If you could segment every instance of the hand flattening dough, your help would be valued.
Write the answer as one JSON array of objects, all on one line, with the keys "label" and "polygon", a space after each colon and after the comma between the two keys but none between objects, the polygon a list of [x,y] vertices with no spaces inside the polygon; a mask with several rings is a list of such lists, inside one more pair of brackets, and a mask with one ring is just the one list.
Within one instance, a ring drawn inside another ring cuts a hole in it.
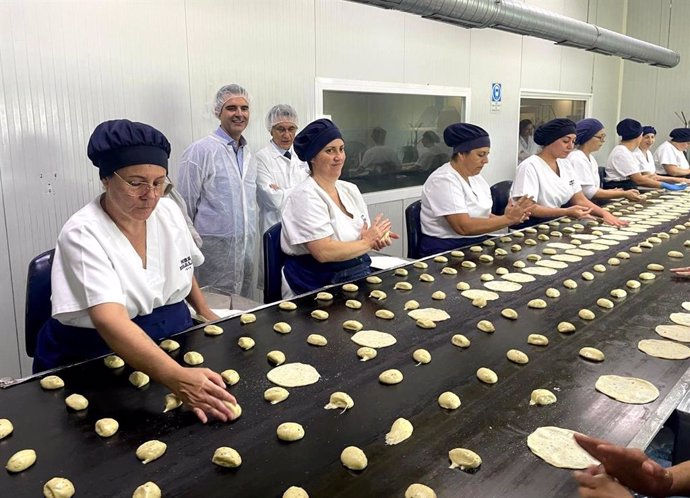
[{"label": "hand flattening dough", "polygon": [[158,485],[152,481],[149,481],[137,487],[131,498],[161,498],[162,492]]},{"label": "hand flattening dough", "polygon": [[368,462],[366,455],[360,448],[353,446],[347,446],[341,453],[340,459],[342,464],[348,469],[358,471],[367,468]]},{"label": "hand flattening dough", "polygon": [[64,387],[64,381],[58,376],[54,375],[50,375],[41,379],[40,382],[41,387],[46,390],[53,390],[58,389]]},{"label": "hand flattening dough", "polygon": [[143,465],[149,463],[161,457],[165,452],[167,448],[166,444],[158,440],[151,440],[142,444],[137,448],[136,453],[137,458],[142,461]]},{"label": "hand flattening dough", "polygon": [[414,483],[409,486],[405,492],[404,498],[437,498],[435,491],[431,488],[425,485],[418,483]]},{"label": "hand flattening dough", "polygon": [[11,434],[14,430],[13,425],[9,419],[3,418],[4,419],[0,419],[0,440],[1,440]]},{"label": "hand flattening dough", "polygon": [[215,451],[212,457],[211,462],[215,464],[222,467],[231,468],[235,468],[240,466],[242,462],[241,456],[234,448],[228,447],[218,447]]},{"label": "hand flattening dough", "polygon": [[482,462],[481,457],[473,451],[465,448],[455,448],[449,451],[449,458],[451,462],[450,469],[458,468],[464,471],[478,468]]},{"label": "hand flattening dough", "polygon": [[311,365],[300,363],[288,363],[272,369],[267,374],[268,380],[277,385],[283,387],[300,387],[313,384],[319,380],[320,376],[317,370]]},{"label": "hand flattening dough", "polygon": [[113,436],[117,431],[119,427],[119,423],[115,419],[111,418],[103,418],[98,420],[95,424],[95,431],[100,437],[107,438]]},{"label": "hand flattening dough", "polygon": [[557,427],[549,426],[539,428],[529,435],[527,439],[527,445],[533,453],[548,463],[558,468],[579,469],[583,469],[599,463],[577,444],[573,437],[574,431]]},{"label": "hand flattening dough", "polygon": [[396,445],[408,439],[413,434],[413,426],[406,418],[398,418],[392,425],[390,431],[386,434],[385,439],[386,445]]},{"label": "hand flattening dough", "polygon": [[12,473],[16,473],[21,472],[32,466],[36,460],[36,452],[32,449],[25,449],[17,452],[12,455],[7,462],[6,467],[7,470]]},{"label": "hand flattening dough", "polygon": [[53,477],[44,484],[43,489],[43,494],[45,498],[71,498],[75,493],[75,487],[68,479],[60,477]]}]

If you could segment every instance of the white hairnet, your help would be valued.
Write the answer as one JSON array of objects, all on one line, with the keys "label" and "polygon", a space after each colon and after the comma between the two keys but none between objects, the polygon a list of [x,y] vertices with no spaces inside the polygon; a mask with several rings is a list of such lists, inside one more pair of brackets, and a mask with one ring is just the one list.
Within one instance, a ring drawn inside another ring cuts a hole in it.
[{"label": "white hairnet", "polygon": [[230,85],[225,85],[219,89],[216,95],[214,105],[214,113],[216,117],[220,116],[223,106],[230,98],[237,97],[243,97],[249,104],[250,100],[250,97],[247,91],[241,86],[237,84],[228,84]]},{"label": "white hairnet", "polygon": [[299,126],[297,113],[293,107],[287,104],[279,104],[270,109],[266,117],[266,128],[270,133],[274,126],[282,122],[289,122],[293,123],[297,126]]}]

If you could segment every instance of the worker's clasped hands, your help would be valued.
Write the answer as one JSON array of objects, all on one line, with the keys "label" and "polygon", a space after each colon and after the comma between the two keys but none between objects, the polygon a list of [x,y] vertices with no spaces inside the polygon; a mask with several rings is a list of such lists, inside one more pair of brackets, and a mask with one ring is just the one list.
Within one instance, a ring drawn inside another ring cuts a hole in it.
[{"label": "worker's clasped hands", "polygon": [[380,213],[375,217],[370,226],[365,222],[361,231],[361,239],[368,241],[372,249],[377,250],[377,251],[391,245],[394,239],[399,239],[399,235],[391,231],[392,225],[391,221]]},{"label": "worker's clasped hands", "polygon": [[522,196],[520,197],[511,199],[506,208],[504,214],[508,219],[512,225],[524,222],[531,216],[531,210],[535,203],[532,197],[528,196]]}]

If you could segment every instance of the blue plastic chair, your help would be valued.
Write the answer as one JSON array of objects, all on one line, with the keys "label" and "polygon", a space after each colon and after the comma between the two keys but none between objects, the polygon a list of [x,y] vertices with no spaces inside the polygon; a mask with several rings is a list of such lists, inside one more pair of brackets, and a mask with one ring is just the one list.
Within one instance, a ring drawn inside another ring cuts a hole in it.
[{"label": "blue plastic chair", "polygon": [[494,184],[490,189],[493,202],[491,212],[495,215],[500,216],[504,214],[510,198],[510,192],[513,182],[511,179]]},{"label": "blue plastic chair", "polygon": [[282,268],[285,262],[285,254],[282,252],[280,244],[280,237],[282,226],[280,222],[271,227],[264,233],[263,238],[264,286],[264,303],[269,303],[281,300],[282,296],[281,288],[282,284]]},{"label": "blue plastic chair", "polygon": [[51,249],[33,258],[29,264],[26,291],[25,314],[25,350],[28,357],[33,357],[36,349],[38,334],[41,328],[50,317],[52,312],[51,301],[51,271],[55,249]]},{"label": "blue plastic chair", "polygon": [[419,248],[421,233],[421,221],[420,217],[421,207],[421,200],[418,200],[409,205],[405,210],[405,215],[407,235],[407,257],[411,259],[418,259],[421,257],[419,253]]}]

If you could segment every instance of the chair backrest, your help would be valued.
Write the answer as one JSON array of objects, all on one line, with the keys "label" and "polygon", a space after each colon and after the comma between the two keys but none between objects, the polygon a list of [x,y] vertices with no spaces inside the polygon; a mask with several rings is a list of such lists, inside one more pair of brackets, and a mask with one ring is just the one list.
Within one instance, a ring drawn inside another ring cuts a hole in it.
[{"label": "chair backrest", "polygon": [[281,300],[282,296],[281,288],[282,286],[282,275],[281,271],[285,261],[285,256],[281,249],[280,242],[282,223],[279,222],[269,228],[263,235],[263,251],[264,273],[264,303],[269,303]]},{"label": "chair backrest", "polygon": [[510,198],[510,190],[514,181],[508,180],[495,183],[490,189],[493,202],[491,212],[495,215],[500,216],[504,214]]},{"label": "chair backrest", "polygon": [[605,168],[604,166],[600,166],[598,167],[599,181],[600,179],[599,187],[602,188],[603,188],[604,184],[605,172]]},{"label": "chair backrest", "polygon": [[51,271],[55,249],[51,249],[35,257],[29,264],[26,291],[25,316],[25,349],[28,356],[33,358],[36,348],[38,332],[44,324],[51,316]]},{"label": "chair backrest", "polygon": [[405,210],[405,215],[407,234],[407,257],[413,259],[417,259],[421,257],[419,253],[419,246],[421,234],[421,221],[420,217],[421,207],[421,200],[418,200],[409,205]]}]

